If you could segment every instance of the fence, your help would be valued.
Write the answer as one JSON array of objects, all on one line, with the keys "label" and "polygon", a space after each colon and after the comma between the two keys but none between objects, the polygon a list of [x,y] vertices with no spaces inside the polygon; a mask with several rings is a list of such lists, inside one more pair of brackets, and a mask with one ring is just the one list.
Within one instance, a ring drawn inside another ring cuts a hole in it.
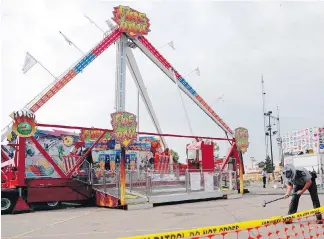
[{"label": "fence", "polygon": [[[185,230],[155,234],[145,235],[123,238],[122,239],[177,239],[183,238],[200,239],[225,239],[234,238],[238,239],[241,238],[252,239],[256,238],[258,239],[269,238],[267,239],[284,238],[288,239],[307,238],[311,239],[320,238],[324,238],[324,225],[319,223],[315,219],[315,215],[324,212],[324,207],[305,211],[288,216],[278,216],[267,219],[242,222],[231,224],[210,227]],[[291,222],[290,224],[286,224],[286,222]]]},{"label": "fence", "polygon": [[221,171],[216,171],[215,174],[215,178],[216,176],[218,181],[217,185],[219,185],[221,189],[236,190],[237,188],[237,175],[235,171],[227,171],[219,172]]},{"label": "fence", "polygon": [[74,173],[72,177],[85,183],[91,184],[92,172],[91,164],[89,162],[85,161],[74,171]]},{"label": "fence", "polygon": [[[160,194],[187,193],[207,191],[212,191],[224,189],[229,190],[236,190],[236,173],[232,171],[226,172],[222,172],[213,170],[183,169],[176,167],[169,168],[168,170],[151,170],[149,166],[140,170],[126,170],[126,188],[129,192],[144,196],[145,197]],[[105,170],[95,167],[92,170],[92,177],[91,181],[95,188],[99,188],[107,192],[116,196],[119,195],[119,168],[117,167],[115,171]]]},{"label": "fence", "polygon": [[102,169],[96,165],[92,167],[90,178],[91,176],[90,182],[92,183],[93,187],[94,188],[99,189],[116,197],[119,197],[120,191],[119,192],[120,185],[119,174],[119,170],[118,166],[115,170],[106,170]]}]

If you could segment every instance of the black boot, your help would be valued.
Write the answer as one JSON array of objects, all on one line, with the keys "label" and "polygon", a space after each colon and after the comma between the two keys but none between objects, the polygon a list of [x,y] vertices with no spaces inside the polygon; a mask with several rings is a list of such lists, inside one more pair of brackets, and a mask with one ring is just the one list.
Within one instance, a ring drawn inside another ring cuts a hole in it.
[{"label": "black boot", "polygon": [[316,214],[317,222],[317,224],[323,224],[322,214],[318,213],[320,214]]}]

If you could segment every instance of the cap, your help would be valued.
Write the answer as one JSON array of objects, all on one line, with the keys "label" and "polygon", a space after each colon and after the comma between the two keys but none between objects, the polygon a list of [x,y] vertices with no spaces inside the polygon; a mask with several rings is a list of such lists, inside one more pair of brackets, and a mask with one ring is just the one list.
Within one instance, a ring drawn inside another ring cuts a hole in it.
[{"label": "cap", "polygon": [[283,177],[284,177],[289,180],[293,180],[296,174],[296,170],[294,166],[291,164],[286,164],[283,169],[282,172]]}]

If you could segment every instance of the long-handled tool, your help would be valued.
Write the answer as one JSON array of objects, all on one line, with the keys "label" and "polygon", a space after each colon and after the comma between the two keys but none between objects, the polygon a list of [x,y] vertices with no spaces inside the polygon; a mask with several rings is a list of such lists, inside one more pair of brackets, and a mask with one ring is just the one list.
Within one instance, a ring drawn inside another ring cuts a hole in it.
[{"label": "long-handled tool", "polygon": [[[262,205],[264,207],[266,207],[266,205],[274,202],[280,200],[285,199],[284,195],[283,197],[278,198],[273,200],[268,201],[264,201]],[[290,196],[297,195],[297,193],[296,193],[294,193]]]}]

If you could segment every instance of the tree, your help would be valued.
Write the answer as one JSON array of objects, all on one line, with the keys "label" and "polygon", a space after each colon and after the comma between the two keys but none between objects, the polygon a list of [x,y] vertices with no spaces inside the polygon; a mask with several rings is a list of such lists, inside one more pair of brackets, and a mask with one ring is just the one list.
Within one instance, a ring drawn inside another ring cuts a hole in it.
[{"label": "tree", "polygon": [[274,170],[274,168],[273,168],[271,160],[269,156],[267,156],[265,160],[265,167],[264,167],[267,173],[272,173]]},{"label": "tree", "polygon": [[214,159],[218,159],[219,155],[219,151],[220,149],[219,145],[215,142],[214,143]]},{"label": "tree", "polygon": [[170,152],[170,153],[172,156],[173,161],[175,164],[179,164],[179,156],[177,152],[171,149]]},{"label": "tree", "polygon": [[259,162],[257,164],[258,167],[263,169],[265,166],[265,162],[263,161]]}]

